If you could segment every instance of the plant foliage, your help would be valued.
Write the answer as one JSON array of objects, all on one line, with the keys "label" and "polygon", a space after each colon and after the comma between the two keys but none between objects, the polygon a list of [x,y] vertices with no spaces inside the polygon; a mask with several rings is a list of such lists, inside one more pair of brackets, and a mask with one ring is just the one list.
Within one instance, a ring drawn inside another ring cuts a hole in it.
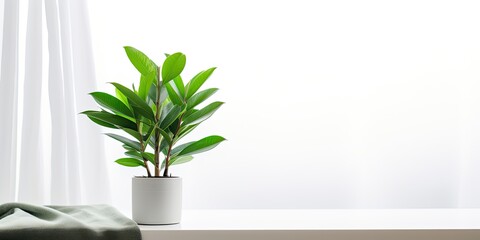
[{"label": "plant foliage", "polygon": [[[163,168],[163,177],[169,177],[169,166],[192,161],[193,155],[213,149],[226,139],[216,135],[208,136],[198,140],[184,143],[180,143],[181,140],[222,106],[224,102],[213,102],[200,108],[198,106],[203,103],[219,89],[211,88],[199,91],[215,70],[215,68],[210,68],[199,73],[185,84],[181,76],[186,64],[186,57],[183,53],[165,54],[166,58],[162,64],[158,65],[149,58],[146,54],[135,48],[128,46],[124,48],[130,61],[140,74],[140,81],[136,90],[132,84],[132,89],[115,82],[111,83],[115,88],[115,96],[102,92],[92,92],[91,95],[101,109],[81,112],[95,123],[101,126],[122,131],[126,133],[128,137],[108,132],[106,135],[122,143],[127,157],[116,160],[118,164],[129,167],[145,167],[148,177],[159,177]],[[149,170],[153,164],[154,174]]]}]

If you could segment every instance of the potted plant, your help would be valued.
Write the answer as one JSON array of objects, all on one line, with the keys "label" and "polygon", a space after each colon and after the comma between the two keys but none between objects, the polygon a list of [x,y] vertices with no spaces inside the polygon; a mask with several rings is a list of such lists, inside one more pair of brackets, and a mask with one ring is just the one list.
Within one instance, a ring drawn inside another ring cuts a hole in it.
[{"label": "potted plant", "polygon": [[222,106],[223,102],[213,102],[201,108],[197,107],[215,93],[219,89],[213,88],[198,91],[216,68],[210,68],[197,74],[184,85],[181,75],[186,63],[186,57],[183,53],[166,54],[166,58],[160,67],[142,52],[132,47],[124,47],[129,60],[140,73],[140,81],[137,89],[133,84],[131,89],[118,83],[111,83],[115,88],[116,96],[103,92],[92,92],[91,95],[102,109],[98,111],[90,110],[81,113],[86,115],[95,123],[104,127],[123,131],[126,136],[109,133],[105,134],[122,143],[125,150],[126,157],[115,160],[118,164],[129,167],[143,167],[146,171],[146,176],[137,176],[132,178],[132,217],[139,224],[168,224],[179,223],[181,218],[182,188],[182,179],[176,176],[172,176],[169,170],[171,166],[188,162],[193,159],[193,155],[212,149],[225,140],[222,136],[213,135],[198,140],[181,143],[181,140]]}]

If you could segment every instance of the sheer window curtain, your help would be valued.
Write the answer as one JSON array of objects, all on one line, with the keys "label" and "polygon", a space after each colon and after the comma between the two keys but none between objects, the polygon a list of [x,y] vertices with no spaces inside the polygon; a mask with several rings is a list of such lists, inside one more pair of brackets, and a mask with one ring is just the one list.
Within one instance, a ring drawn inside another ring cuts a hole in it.
[{"label": "sheer window curtain", "polygon": [[78,113],[96,106],[87,93],[95,90],[96,86],[87,8],[85,0],[33,0],[27,1],[3,0],[3,27],[0,90],[0,165],[0,202],[18,201],[42,204],[68,204],[101,203],[109,202],[110,198],[108,178],[100,129]]}]

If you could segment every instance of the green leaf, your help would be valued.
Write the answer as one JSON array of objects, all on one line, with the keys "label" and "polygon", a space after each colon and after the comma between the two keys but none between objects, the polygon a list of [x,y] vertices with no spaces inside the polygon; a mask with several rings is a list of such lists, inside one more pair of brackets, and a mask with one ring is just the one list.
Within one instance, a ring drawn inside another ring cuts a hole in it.
[{"label": "green leaf", "polygon": [[129,117],[134,117],[133,113],[131,111],[122,101],[111,95],[103,92],[92,92],[90,94],[99,105],[108,109],[118,114],[122,114]]},{"label": "green leaf", "polygon": [[202,122],[209,118],[209,117],[213,115],[213,113],[219,109],[223,103],[224,102],[214,102],[197,111],[191,114],[187,117],[184,120],[182,125],[188,125],[197,124]]},{"label": "green leaf", "polygon": [[173,81],[179,94],[182,99],[186,98],[185,97],[185,87],[182,79],[180,75],[179,75],[173,79]]},{"label": "green leaf", "polygon": [[175,138],[175,142],[179,141],[181,139],[196,128],[199,124],[194,124],[196,125],[189,125],[181,127],[179,130],[178,136]]},{"label": "green leaf", "polygon": [[[157,102],[156,101],[157,93],[157,87],[156,85],[152,85],[149,92],[148,97],[152,102],[153,103]],[[160,103],[163,103],[168,96],[168,93],[166,89],[164,84],[162,83],[161,82],[160,99]],[[157,106],[153,106],[151,107],[155,107]]]},{"label": "green leaf", "polygon": [[179,125],[180,120],[178,117],[168,128],[169,131],[172,132],[176,132]]},{"label": "green leaf", "polygon": [[156,125],[151,125],[144,135],[143,137],[143,141],[147,141],[149,138],[150,140],[150,138],[154,132],[153,130],[155,129]]},{"label": "green leaf", "polygon": [[116,126],[106,122],[100,120],[87,115],[90,120],[99,125],[105,127],[116,129],[118,129],[118,127],[116,127]]},{"label": "green leaf", "polygon": [[115,89],[116,97],[121,101],[128,107],[129,105],[128,100],[124,94],[123,96],[123,92],[122,94],[118,89]]},{"label": "green leaf", "polygon": [[172,142],[172,138],[171,138],[170,134],[169,134],[162,129],[158,128],[159,132],[169,144]]},{"label": "green leaf", "polygon": [[126,96],[134,110],[137,113],[152,121],[154,121],[155,118],[151,108],[150,107],[146,102],[139,97],[136,93],[124,86],[120,84],[116,83],[110,83],[113,85],[122,93]]},{"label": "green leaf", "polygon": [[141,151],[141,145],[140,143],[127,138],[116,134],[108,133],[106,135],[125,144],[126,145],[135,149],[136,150]]},{"label": "green leaf", "polygon": [[139,160],[144,161],[145,159],[149,161],[153,164],[154,164],[154,154],[146,152],[142,152],[142,153],[139,152],[134,150],[130,150],[130,151],[125,152],[125,155],[130,156],[128,157],[134,158]]},{"label": "green leaf", "polygon": [[157,67],[155,63],[142,52],[139,50],[129,46],[125,46],[124,48],[127,55],[130,61],[141,74],[146,76],[152,73],[156,73],[158,67]]},{"label": "green leaf", "polygon": [[153,134],[150,136],[150,140],[148,141],[148,145],[152,148],[154,149],[155,147],[155,140],[156,140],[154,135]]},{"label": "green leaf", "polygon": [[166,102],[165,101],[168,97],[168,93],[166,88],[165,85],[162,84],[160,96],[160,103]]},{"label": "green leaf", "polygon": [[214,67],[209,69],[208,69],[199,73],[193,78],[190,81],[186,86],[186,99],[188,100],[192,95],[196,93],[196,92],[204,83],[210,76],[214,71],[216,68]]},{"label": "green leaf", "polygon": [[[190,142],[189,142],[182,144],[181,144],[177,146],[171,150],[171,157],[177,156],[182,150],[194,143],[194,141]],[[166,156],[166,153],[165,154]]]},{"label": "green leaf", "polygon": [[155,103],[156,102],[157,90],[157,89],[155,85],[151,85],[148,95],[148,97],[151,101]]},{"label": "green leaf", "polygon": [[[175,156],[177,157],[172,157],[169,161],[169,166],[174,165],[176,165],[188,162],[192,160],[193,158],[193,156]],[[165,160],[167,159],[164,159],[161,165],[161,168],[162,170],[165,166]]]},{"label": "green leaf", "polygon": [[161,152],[165,155],[167,154],[168,146],[169,148],[169,143],[164,139],[162,139],[160,146],[160,148]]},{"label": "green leaf", "polygon": [[127,145],[123,144],[122,146],[125,150],[130,151],[138,151],[138,150]]},{"label": "green leaf", "polygon": [[176,105],[183,105],[183,102],[181,98],[173,88],[173,86],[169,83],[166,84],[166,89],[168,93],[168,96],[172,102]]},{"label": "green leaf", "polygon": [[187,110],[193,109],[193,108],[207,99],[211,96],[216,92],[218,91],[218,88],[211,88],[199,92],[194,95],[190,98],[188,99],[187,104]]},{"label": "green leaf", "polygon": [[178,156],[174,157],[169,160],[169,166],[172,165],[176,165],[188,162],[192,160],[193,158],[193,156],[185,155],[187,156]]},{"label": "green leaf", "polygon": [[135,130],[123,128],[121,129],[126,132],[130,135],[134,137],[136,139],[140,141],[140,140],[144,140],[142,138],[142,135],[138,132]]},{"label": "green leaf", "polygon": [[191,155],[207,151],[212,149],[218,145],[218,144],[227,139],[220,136],[213,135],[213,136],[206,137],[195,142],[194,142],[185,148],[178,154],[179,156],[186,155]]},{"label": "green leaf", "polygon": [[144,161],[143,160],[143,158],[141,153],[135,150],[129,150],[125,152],[125,155],[136,159]]},{"label": "green leaf", "polygon": [[161,116],[161,120],[163,120],[165,117],[171,110],[175,105],[171,102],[169,101],[167,101],[163,103]]},{"label": "green leaf", "polygon": [[186,56],[182,53],[178,52],[168,56],[165,60],[162,67],[162,80],[164,84],[168,83],[171,80],[178,76],[183,70],[185,66],[186,62]]},{"label": "green leaf", "polygon": [[148,75],[141,75],[139,88],[138,91],[138,95],[142,100],[146,101],[150,90],[151,86],[155,86],[153,83],[156,77],[157,76],[153,73],[152,73]]},{"label": "green leaf", "polygon": [[[110,127],[113,125],[117,128],[126,128],[136,130],[137,127],[135,123],[123,117],[116,115],[103,111],[85,111],[80,114],[83,114],[87,115],[90,119],[94,118],[98,120],[97,122],[93,121],[96,123],[103,126]],[[105,123],[107,124],[102,124]]]},{"label": "green leaf", "polygon": [[143,158],[148,160],[149,161],[153,164],[155,164],[154,158],[154,154],[152,153],[144,152],[141,154]]},{"label": "green leaf", "polygon": [[166,129],[181,115],[183,111],[183,107],[175,105],[168,113],[165,117],[161,122],[159,127],[161,128],[159,129]]},{"label": "green leaf", "polygon": [[192,114],[198,111],[197,109],[189,109],[191,110],[187,110],[184,115],[184,119],[185,119],[191,115]]},{"label": "green leaf", "polygon": [[129,167],[138,167],[140,166],[145,167],[144,162],[140,160],[133,158],[122,158],[115,161],[115,162],[121,165]]},{"label": "green leaf", "polygon": [[149,133],[149,129],[151,129],[153,123],[152,123],[148,121],[147,122],[141,121],[140,123],[139,121],[138,127],[139,131],[136,131],[140,134],[141,134],[143,140],[143,136]]}]

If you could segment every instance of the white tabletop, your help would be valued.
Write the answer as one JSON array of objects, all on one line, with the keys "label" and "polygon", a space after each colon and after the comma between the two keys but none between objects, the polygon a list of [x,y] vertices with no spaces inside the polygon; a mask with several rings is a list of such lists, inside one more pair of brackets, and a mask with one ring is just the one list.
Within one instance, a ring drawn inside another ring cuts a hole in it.
[{"label": "white tabletop", "polygon": [[[294,238],[305,239],[313,239],[327,233],[329,237],[333,233],[338,234],[337,239],[351,239],[344,234],[348,231],[348,235],[360,239],[364,239],[357,233],[353,234],[352,230],[358,230],[370,239],[376,239],[376,234],[381,233],[377,239],[397,239],[387,237],[393,234],[400,235],[408,231],[408,234],[421,233],[420,235],[405,235],[401,238],[408,237],[427,238],[434,237],[441,239],[446,236],[462,239],[480,239],[480,209],[374,209],[362,210],[344,209],[338,210],[334,209],[322,210],[313,210],[184,210],[181,224],[162,226],[140,226],[143,235],[145,240],[154,239],[159,239],[163,236],[174,237],[178,239],[216,239],[212,234],[216,232],[228,232],[228,238],[235,239],[234,234],[242,234],[249,231],[256,234],[265,230],[269,235],[260,234],[257,239],[273,237],[277,232],[287,240],[288,231],[295,231]],[[447,232],[455,235],[446,234],[445,230],[455,230]],[[309,233],[302,238],[302,233]],[[253,235],[247,237],[256,238]],[[374,237],[369,233],[374,233]],[[219,240],[223,236],[218,236]]]}]

